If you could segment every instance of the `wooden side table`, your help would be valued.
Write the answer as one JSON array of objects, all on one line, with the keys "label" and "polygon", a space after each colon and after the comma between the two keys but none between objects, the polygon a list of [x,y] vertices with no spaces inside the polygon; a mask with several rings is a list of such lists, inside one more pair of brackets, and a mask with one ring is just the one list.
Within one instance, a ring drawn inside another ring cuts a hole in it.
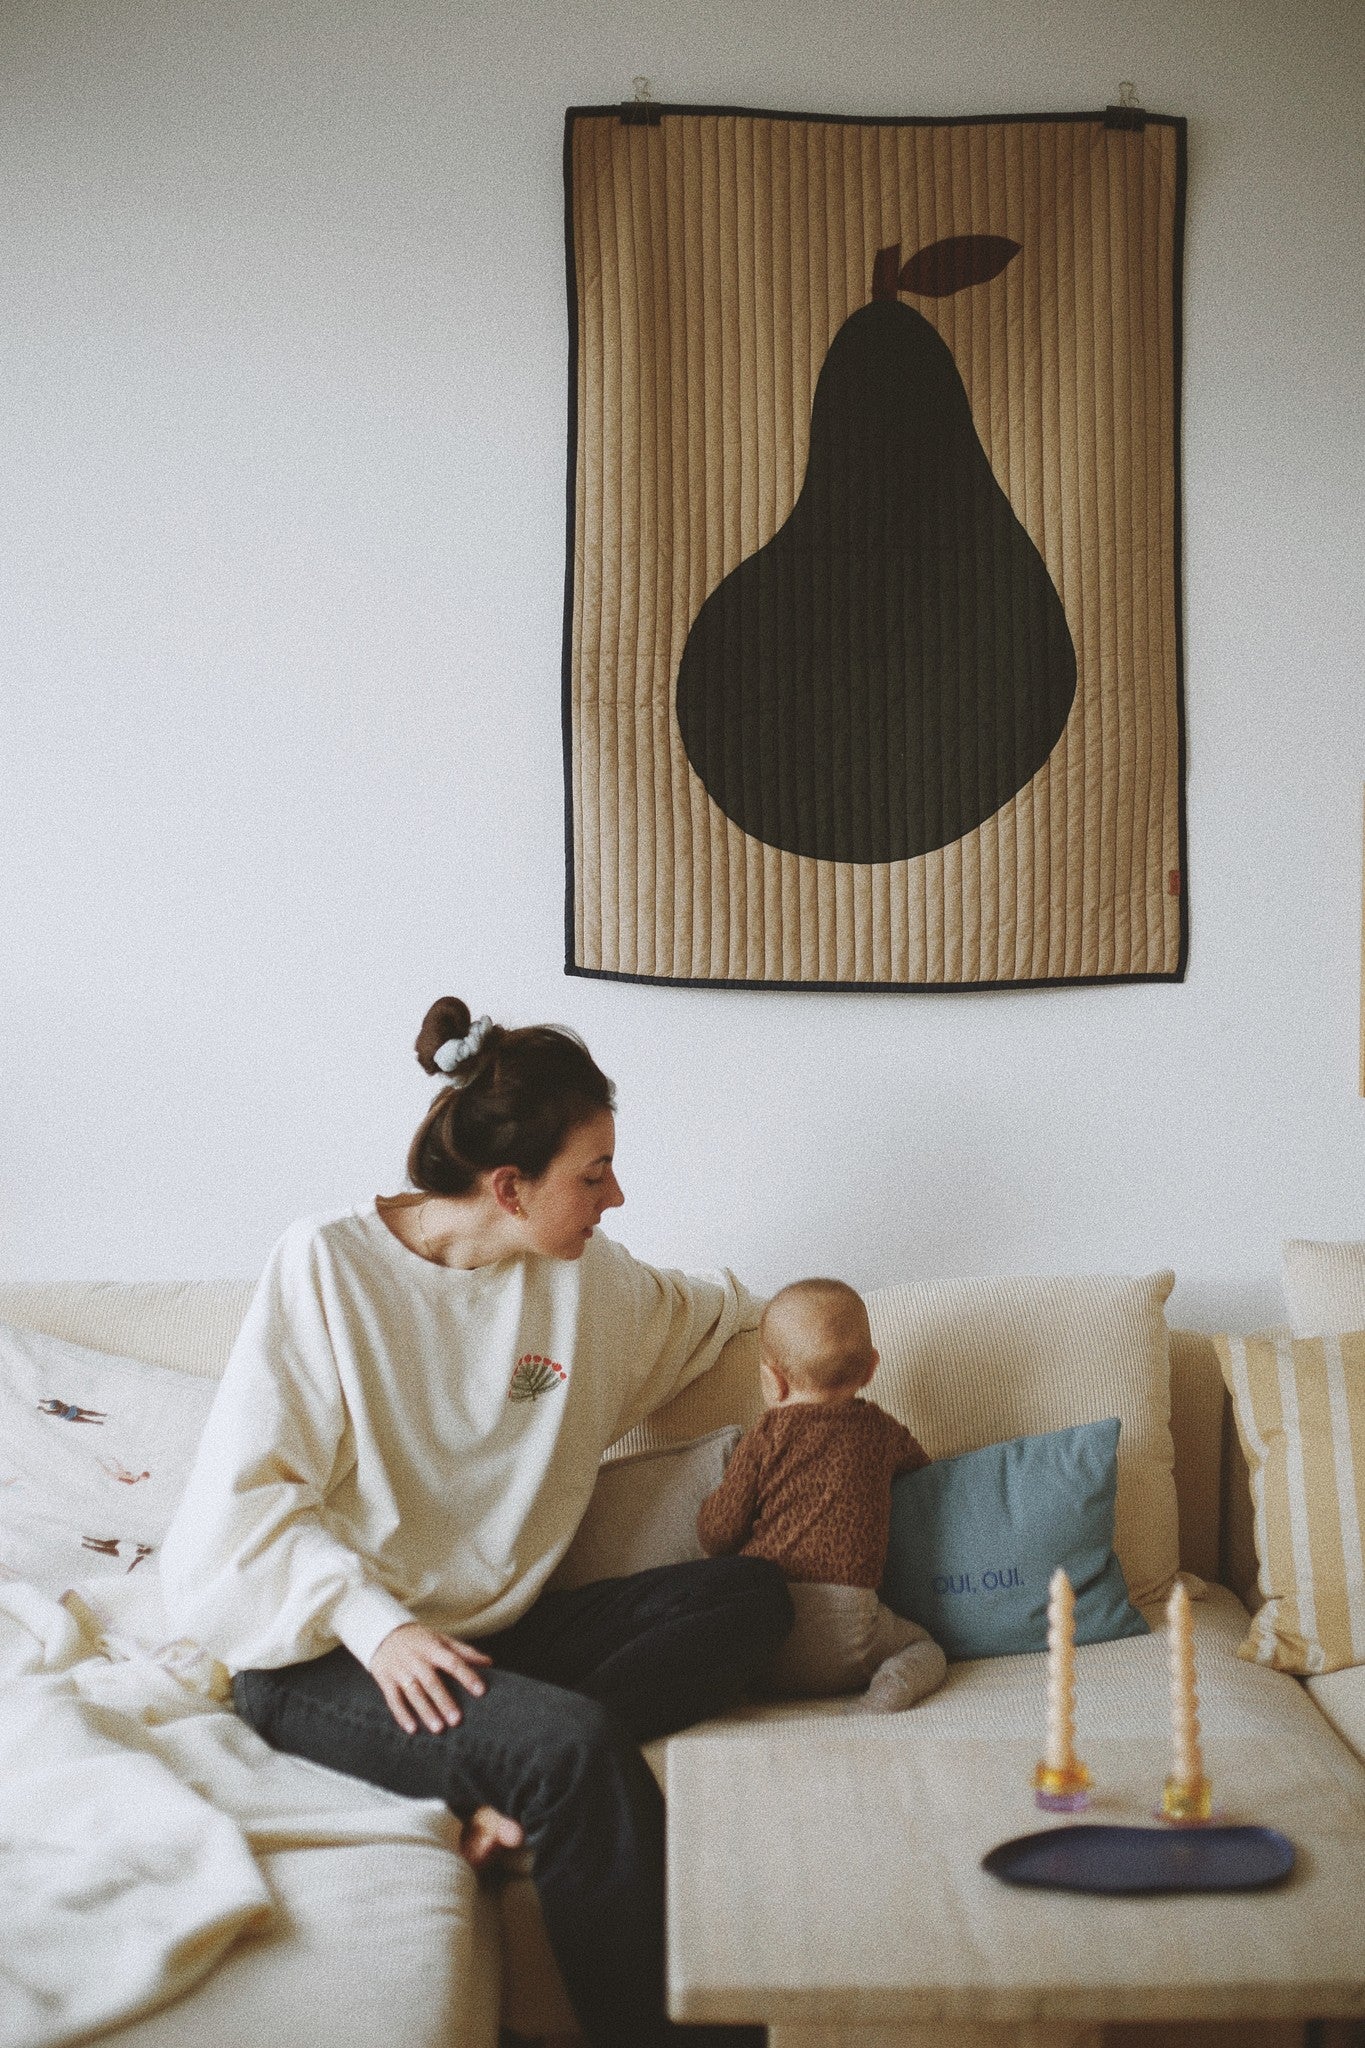
[{"label": "wooden side table", "polygon": [[[1093,2048],[1104,2022],[1332,2019],[1365,2016],[1365,1771],[1325,1730],[1319,1742],[1295,1724],[1281,1749],[1263,1737],[1207,1739],[1207,1765],[1226,1818],[1281,1828],[1299,1851],[1291,1878],[1268,1892],[1104,1898],[1010,1887],[982,1872],[979,1858],[999,1841],[1069,1820],[1037,1811],[1029,1785],[1038,1745],[1010,1738],[870,1738],[791,1723],[758,1737],[691,1738],[669,1746],[668,1913],[670,2014],[680,2022],[766,2022],[772,2048],[921,2048],[934,2041],[962,2048]],[[1170,1761],[1165,1738],[1086,1743],[1097,1799],[1085,1820],[1148,1824]]]}]

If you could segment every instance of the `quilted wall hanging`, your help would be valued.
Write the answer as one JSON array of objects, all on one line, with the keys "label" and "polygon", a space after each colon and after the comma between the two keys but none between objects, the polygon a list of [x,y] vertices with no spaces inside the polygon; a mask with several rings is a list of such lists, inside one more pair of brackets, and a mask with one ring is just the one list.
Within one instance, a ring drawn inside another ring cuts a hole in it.
[{"label": "quilted wall hanging", "polygon": [[569,538],[564,649],[568,972],[723,986],[942,989],[1182,977],[1186,952],[1180,596],[1179,349],[1185,122],[1121,109],[1089,116],[883,121],[651,106],[570,110],[565,146],[570,332]]}]

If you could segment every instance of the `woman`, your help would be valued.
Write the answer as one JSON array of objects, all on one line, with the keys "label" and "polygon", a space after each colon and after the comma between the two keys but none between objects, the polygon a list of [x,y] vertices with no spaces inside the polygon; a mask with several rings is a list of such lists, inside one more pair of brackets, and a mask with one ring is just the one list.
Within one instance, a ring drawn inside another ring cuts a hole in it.
[{"label": "woman", "polygon": [[424,1070],[447,1079],[412,1141],[407,1168],[415,1190],[287,1231],[271,1256],[237,1341],[162,1559],[175,1619],[230,1667],[238,1711],[273,1745],[412,1796],[439,1796],[464,1820],[471,1862],[527,1841],[548,1933],[583,2031],[604,2048],[663,2042],[663,1804],[637,1744],[713,1713],[736,1699],[789,1630],[793,1610],[780,1571],[759,1559],[702,1560],[566,1591],[544,1590],[587,1505],[604,1447],[713,1363],[729,1336],[756,1323],[756,1306],[731,1277],[697,1280],[643,1266],[596,1228],[624,1199],[614,1173],[614,1089],[578,1038],[552,1026],[505,1030],[448,997],[429,1010],[415,1048]]}]

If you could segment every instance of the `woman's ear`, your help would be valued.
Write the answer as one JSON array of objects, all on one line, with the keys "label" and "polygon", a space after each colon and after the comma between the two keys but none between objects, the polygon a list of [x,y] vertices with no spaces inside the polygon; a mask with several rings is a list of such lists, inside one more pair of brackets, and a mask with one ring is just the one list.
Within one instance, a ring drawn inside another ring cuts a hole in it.
[{"label": "woman's ear", "polygon": [[495,1168],[490,1176],[489,1185],[494,1196],[500,1207],[509,1214],[517,1217],[524,1216],[524,1211],[520,1198],[521,1176],[515,1167],[507,1165]]}]

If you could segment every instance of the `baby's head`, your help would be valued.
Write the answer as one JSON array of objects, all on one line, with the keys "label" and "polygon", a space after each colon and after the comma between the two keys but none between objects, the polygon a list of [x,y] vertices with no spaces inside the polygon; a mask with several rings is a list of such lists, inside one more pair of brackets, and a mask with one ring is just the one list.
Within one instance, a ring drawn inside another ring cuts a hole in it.
[{"label": "baby's head", "polygon": [[851,1400],[869,1381],[879,1359],[872,1345],[867,1311],[861,1297],[843,1281],[813,1277],[788,1284],[768,1302],[760,1324],[760,1351],[765,1390],[771,1404],[779,1405],[788,1401],[834,1403]]}]

